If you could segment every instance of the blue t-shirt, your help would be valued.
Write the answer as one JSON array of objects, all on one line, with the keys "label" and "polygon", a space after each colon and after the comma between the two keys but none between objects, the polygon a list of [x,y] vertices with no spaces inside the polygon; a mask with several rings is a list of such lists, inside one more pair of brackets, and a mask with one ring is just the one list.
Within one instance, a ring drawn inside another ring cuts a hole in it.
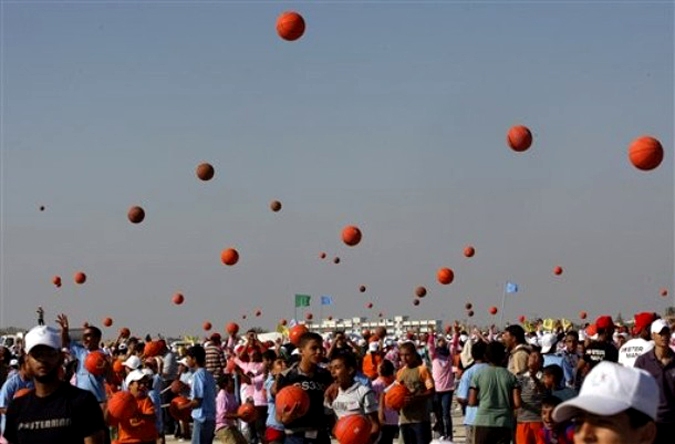
[{"label": "blue t-shirt", "polygon": [[[34,389],[34,385],[31,379],[23,380],[18,372],[11,375],[5,382],[0,390],[0,408],[4,408],[6,409],[17,391],[24,388]],[[4,413],[1,417],[0,424],[1,430],[5,430],[5,417]]]},{"label": "blue t-shirt", "polygon": [[[457,398],[468,400],[469,394],[470,384],[473,377],[479,370],[488,366],[486,363],[476,363],[462,374],[456,393]],[[470,426],[474,425],[476,413],[478,408],[477,406],[467,406],[466,409],[463,425]]]},{"label": "blue t-shirt", "polygon": [[194,373],[190,397],[192,400],[197,399],[201,399],[201,404],[199,408],[192,409],[192,419],[201,423],[208,421],[215,421],[216,417],[216,403],[217,389],[215,380],[211,374],[202,367],[197,369]]},{"label": "blue t-shirt", "polygon": [[107,400],[103,376],[95,376],[86,369],[84,363],[89,351],[79,344],[71,343],[70,350],[71,355],[75,357],[78,361],[75,377],[75,385],[79,388],[89,391],[95,396],[98,402],[104,402]]},{"label": "blue t-shirt", "polygon": [[264,388],[266,392],[266,396],[268,404],[268,413],[266,422],[266,426],[273,428],[277,430],[284,430],[284,426],[276,420],[276,410],[275,399],[271,392],[272,385],[274,384],[274,378],[270,373],[264,383]]},{"label": "blue t-shirt", "polygon": [[159,393],[155,390],[151,390],[148,392],[148,396],[153,403],[155,409],[156,419],[156,427],[159,433],[160,433],[164,430],[163,426],[162,409],[161,401]]}]

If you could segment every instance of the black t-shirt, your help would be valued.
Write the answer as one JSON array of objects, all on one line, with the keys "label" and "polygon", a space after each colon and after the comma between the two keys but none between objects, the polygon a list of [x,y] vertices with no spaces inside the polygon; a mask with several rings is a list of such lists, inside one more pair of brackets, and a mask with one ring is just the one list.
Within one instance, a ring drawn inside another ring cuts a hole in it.
[{"label": "black t-shirt", "polygon": [[602,341],[592,341],[587,348],[585,352],[584,359],[593,367],[602,361],[618,362],[618,349],[613,344]]},{"label": "black t-shirt", "polygon": [[300,371],[299,366],[296,364],[280,375],[277,384],[277,392],[286,386],[297,385],[308,393],[310,401],[310,406],[308,413],[285,426],[286,430],[323,430],[327,428],[327,419],[324,410],[324,392],[333,381],[329,371],[321,367],[317,367],[311,376],[305,374]]},{"label": "black t-shirt", "polygon": [[106,429],[101,407],[92,393],[63,382],[55,392],[46,397],[37,397],[34,391],[11,401],[7,409],[4,436],[10,444],[83,444],[84,438]]}]

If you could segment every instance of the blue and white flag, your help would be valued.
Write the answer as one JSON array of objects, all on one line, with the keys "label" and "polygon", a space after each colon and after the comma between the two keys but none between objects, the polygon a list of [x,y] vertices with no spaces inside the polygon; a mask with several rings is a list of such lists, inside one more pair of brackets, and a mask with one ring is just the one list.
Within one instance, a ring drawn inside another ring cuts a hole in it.
[{"label": "blue and white flag", "polygon": [[505,285],[505,293],[510,294],[517,293],[518,291],[518,286],[517,284],[513,282],[507,281]]},{"label": "blue and white flag", "polygon": [[332,297],[333,296],[321,296],[321,305],[332,305],[333,302]]}]

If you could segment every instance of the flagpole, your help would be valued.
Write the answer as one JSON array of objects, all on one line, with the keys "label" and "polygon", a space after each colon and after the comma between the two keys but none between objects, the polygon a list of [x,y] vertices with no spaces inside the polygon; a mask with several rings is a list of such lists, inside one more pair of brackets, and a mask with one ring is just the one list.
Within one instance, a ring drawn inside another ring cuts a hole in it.
[{"label": "flagpole", "polygon": [[508,284],[504,284],[501,304],[500,315],[500,319],[499,324],[500,322],[500,328],[502,328],[503,324],[503,318],[505,305],[506,293],[506,285]]}]

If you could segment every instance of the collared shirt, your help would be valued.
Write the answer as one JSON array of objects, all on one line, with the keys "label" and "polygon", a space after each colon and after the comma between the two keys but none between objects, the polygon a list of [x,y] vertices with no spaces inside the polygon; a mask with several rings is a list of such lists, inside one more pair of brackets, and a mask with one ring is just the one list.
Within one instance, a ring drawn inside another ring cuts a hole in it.
[{"label": "collared shirt", "polygon": [[530,348],[525,344],[518,344],[510,353],[507,367],[508,371],[516,376],[520,376],[528,370],[527,364]]},{"label": "collared shirt", "polygon": [[75,385],[79,388],[89,391],[94,395],[99,403],[105,402],[107,398],[105,390],[104,380],[104,376],[95,376],[88,371],[85,366],[85,361],[90,351],[86,349],[81,345],[76,343],[71,343],[70,348],[70,353],[78,360],[77,369],[75,375]]},{"label": "collared shirt", "polygon": [[675,424],[675,355],[665,367],[656,356],[656,351],[654,349],[636,358],[635,368],[646,370],[655,378],[660,389],[660,400],[658,409],[656,423]]},{"label": "collared shirt", "polygon": [[215,422],[216,416],[216,402],[217,390],[216,383],[212,375],[200,366],[194,373],[190,397],[192,400],[197,399],[201,399],[201,403],[199,407],[192,410],[192,416],[193,420],[203,423],[210,420]]}]

